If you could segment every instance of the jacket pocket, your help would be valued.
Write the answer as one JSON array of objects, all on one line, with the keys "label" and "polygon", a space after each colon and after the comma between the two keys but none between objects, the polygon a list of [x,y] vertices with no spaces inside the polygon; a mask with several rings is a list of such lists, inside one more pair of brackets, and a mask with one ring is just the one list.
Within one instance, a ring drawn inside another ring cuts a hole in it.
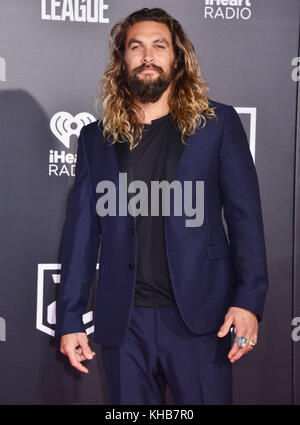
[{"label": "jacket pocket", "polygon": [[209,260],[215,260],[226,257],[230,257],[232,255],[231,248],[229,244],[225,242],[221,242],[223,243],[218,243],[214,244],[206,245],[207,257],[208,255]]}]

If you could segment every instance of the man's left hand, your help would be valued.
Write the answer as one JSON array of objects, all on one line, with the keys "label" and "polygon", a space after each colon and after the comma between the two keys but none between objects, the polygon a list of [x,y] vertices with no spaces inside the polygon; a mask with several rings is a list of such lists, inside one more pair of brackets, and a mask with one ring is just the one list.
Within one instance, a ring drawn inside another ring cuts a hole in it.
[{"label": "man's left hand", "polygon": [[232,325],[236,328],[236,336],[244,337],[248,338],[245,347],[238,346],[236,342],[234,342],[228,354],[228,357],[231,363],[233,363],[241,358],[245,354],[252,350],[254,346],[248,343],[251,341],[256,344],[257,342],[258,326],[258,322],[256,314],[248,310],[242,308],[236,307],[230,307],[225,317],[224,323],[219,330],[217,337],[223,337],[228,334],[229,331]]}]

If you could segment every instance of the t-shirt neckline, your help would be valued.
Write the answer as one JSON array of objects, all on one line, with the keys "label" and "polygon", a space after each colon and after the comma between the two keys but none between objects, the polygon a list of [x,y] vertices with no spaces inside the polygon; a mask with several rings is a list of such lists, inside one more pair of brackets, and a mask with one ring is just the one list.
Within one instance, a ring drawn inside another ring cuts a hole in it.
[{"label": "t-shirt neckline", "polygon": [[170,118],[171,118],[171,112],[169,112],[169,113],[163,116],[158,118],[151,121],[151,124],[145,123],[143,123],[145,129],[146,128],[153,128],[151,127],[155,126],[160,123]]}]

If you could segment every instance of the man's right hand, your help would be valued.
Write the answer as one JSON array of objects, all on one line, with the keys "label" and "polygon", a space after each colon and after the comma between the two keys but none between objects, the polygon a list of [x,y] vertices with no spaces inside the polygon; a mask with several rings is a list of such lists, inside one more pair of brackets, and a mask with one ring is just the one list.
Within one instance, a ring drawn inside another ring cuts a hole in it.
[{"label": "man's right hand", "polygon": [[85,332],[80,332],[78,333],[66,334],[61,336],[60,351],[68,357],[70,362],[73,367],[84,373],[89,373],[89,370],[80,363],[83,361],[88,360],[92,360],[96,353],[92,351],[88,343],[88,338]]}]

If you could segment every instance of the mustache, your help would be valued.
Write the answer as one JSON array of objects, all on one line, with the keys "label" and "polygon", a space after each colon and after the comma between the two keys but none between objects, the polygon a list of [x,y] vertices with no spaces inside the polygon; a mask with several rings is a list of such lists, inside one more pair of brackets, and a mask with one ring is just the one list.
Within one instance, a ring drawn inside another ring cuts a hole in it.
[{"label": "mustache", "polygon": [[136,67],[135,73],[137,73],[144,70],[145,69],[152,68],[160,72],[161,72],[161,69],[154,65],[148,65],[150,66],[143,65],[141,66],[137,68]]}]

